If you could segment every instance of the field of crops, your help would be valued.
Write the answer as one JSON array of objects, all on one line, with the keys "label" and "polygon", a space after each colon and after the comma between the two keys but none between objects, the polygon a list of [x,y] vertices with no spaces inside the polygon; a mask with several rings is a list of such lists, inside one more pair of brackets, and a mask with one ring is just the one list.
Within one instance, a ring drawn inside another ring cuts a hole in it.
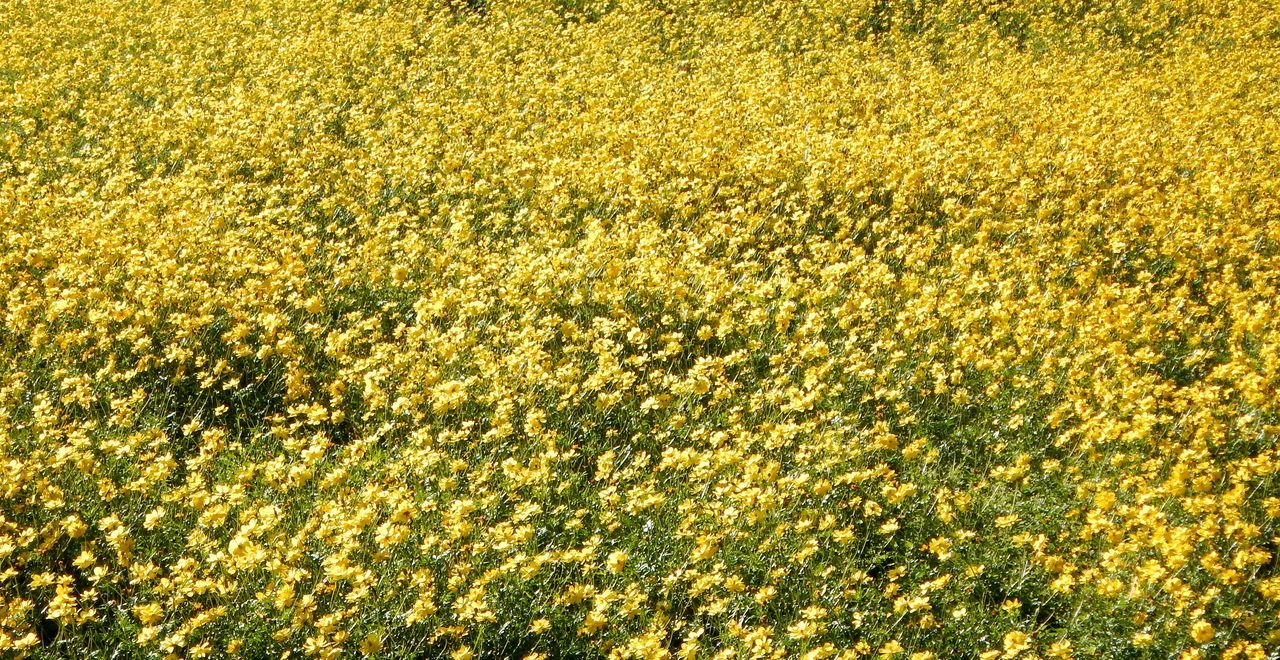
[{"label": "field of crops", "polygon": [[777,658],[1280,658],[1280,9],[1267,0],[5,0],[0,21],[0,657]]}]

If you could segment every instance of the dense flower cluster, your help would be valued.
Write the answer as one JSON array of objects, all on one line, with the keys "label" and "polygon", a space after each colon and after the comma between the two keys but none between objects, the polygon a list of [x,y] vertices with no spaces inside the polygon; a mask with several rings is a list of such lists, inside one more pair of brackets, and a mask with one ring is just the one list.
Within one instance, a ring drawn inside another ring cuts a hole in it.
[{"label": "dense flower cluster", "polygon": [[1269,0],[1001,0],[269,0],[213,3],[200,0],[8,0],[0,15],[0,655],[313,656],[736,658],[1262,657],[1280,644],[1280,13]]}]

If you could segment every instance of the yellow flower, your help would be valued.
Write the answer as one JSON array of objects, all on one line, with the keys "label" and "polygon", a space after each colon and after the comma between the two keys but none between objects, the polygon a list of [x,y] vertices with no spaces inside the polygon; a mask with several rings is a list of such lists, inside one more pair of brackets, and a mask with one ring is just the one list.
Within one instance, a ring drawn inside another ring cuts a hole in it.
[{"label": "yellow flower", "polygon": [[155,603],[148,603],[134,608],[134,612],[138,617],[139,621],[145,626],[150,626],[160,621],[163,617],[163,610],[159,604]]},{"label": "yellow flower", "polygon": [[73,514],[65,518],[62,523],[64,532],[71,538],[80,538],[87,531],[88,527],[79,516]]},{"label": "yellow flower", "polygon": [[607,618],[601,613],[593,610],[588,612],[581,627],[578,631],[580,635],[592,635],[604,628],[607,623]]},{"label": "yellow flower", "polygon": [[719,547],[716,539],[704,536],[699,538],[697,544],[693,550],[690,559],[695,562],[702,561],[710,558],[715,555]]},{"label": "yellow flower", "polygon": [[381,651],[383,647],[382,636],[377,633],[371,633],[361,640],[358,648],[360,653],[366,655],[372,655]]},{"label": "yellow flower", "polygon": [[1212,625],[1208,622],[1204,620],[1198,620],[1192,624],[1190,631],[1191,637],[1198,643],[1203,644],[1212,640],[1215,635],[1215,631]]},{"label": "yellow flower", "polygon": [[628,553],[619,549],[609,554],[606,560],[606,566],[611,573],[620,573],[624,568],[628,560]]},{"label": "yellow flower", "polygon": [[1045,651],[1046,655],[1052,658],[1064,659],[1073,657],[1073,649],[1070,640],[1058,640],[1051,644]]},{"label": "yellow flower", "polygon": [[1030,637],[1025,633],[1015,630],[1005,634],[1003,641],[1004,656],[1010,658],[1014,657],[1030,648]]}]

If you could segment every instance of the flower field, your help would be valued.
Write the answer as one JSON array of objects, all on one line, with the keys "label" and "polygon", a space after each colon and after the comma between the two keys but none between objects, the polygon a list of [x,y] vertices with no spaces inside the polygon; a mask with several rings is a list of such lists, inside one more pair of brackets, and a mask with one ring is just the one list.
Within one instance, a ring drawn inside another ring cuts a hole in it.
[{"label": "flower field", "polygon": [[0,17],[0,657],[829,658],[1279,658],[1280,637],[1280,10],[1268,0],[106,0],[6,0]]}]

